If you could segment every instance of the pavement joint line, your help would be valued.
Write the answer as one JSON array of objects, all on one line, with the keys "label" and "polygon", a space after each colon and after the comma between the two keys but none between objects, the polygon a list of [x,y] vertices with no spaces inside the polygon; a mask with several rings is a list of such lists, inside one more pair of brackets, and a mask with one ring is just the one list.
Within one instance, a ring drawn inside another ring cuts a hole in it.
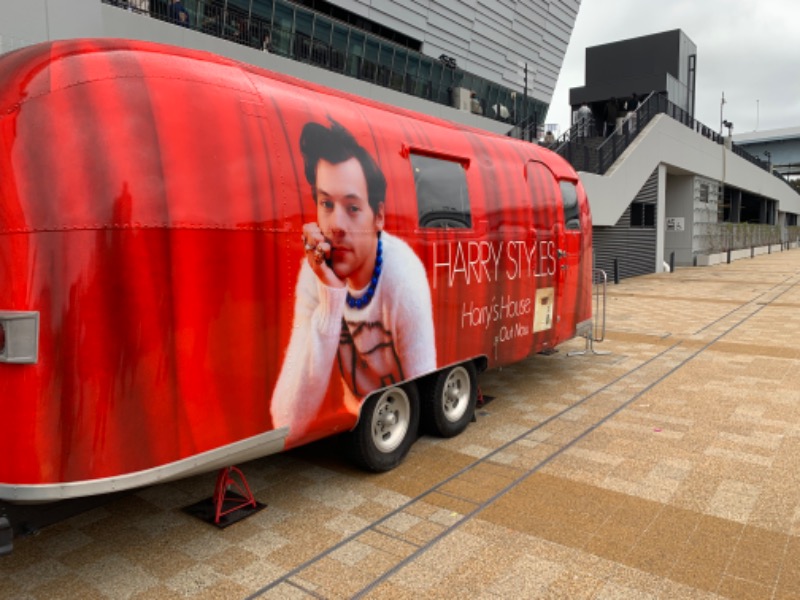
[{"label": "pavement joint line", "polygon": [[471,504],[476,505],[480,505],[480,502],[478,501],[461,496],[440,489],[436,492],[444,496]]},{"label": "pavement joint line", "polygon": [[[315,556],[310,558],[288,572],[247,596],[245,600],[252,600],[275,588],[282,582],[305,570],[313,564],[353,540],[378,527],[413,504],[434,493],[442,493],[441,488],[453,480],[515,444],[537,430],[556,420],[563,415],[583,404],[599,394],[657,360],[680,344],[674,344],[585,396],[571,405],[556,413],[482,457],[474,461],[440,482],[368,525],[344,538],[335,544]],[[473,513],[467,513],[459,523],[466,521],[468,515]],[[434,541],[438,540],[442,535],[434,537]],[[421,551],[417,551],[411,556],[416,556]],[[442,533],[447,533],[447,529]]]},{"label": "pavement joint line", "polygon": [[[710,328],[729,316],[753,303],[758,307],[763,307],[773,303],[784,294],[797,285],[797,282],[790,284],[789,282],[792,278],[797,277],[797,273],[792,273],[779,283],[777,283],[770,288],[765,290],[745,304],[737,307],[713,321],[704,327],[696,331],[691,335],[697,335]],[[759,302],[758,299],[781,286],[786,286],[788,287],[771,300],[764,302]],[[761,311],[761,308],[756,309]]]},{"label": "pavement joint line", "polygon": [[[708,348],[756,314],[765,307],[760,307],[748,315],[696,351],[691,354],[663,375],[635,394],[625,402],[541,461],[526,473],[480,505],[473,511],[464,515],[463,519],[443,531],[414,553],[398,563],[353,596],[353,598],[360,598],[371,591],[379,584],[386,580],[422,554],[439,541],[490,506],[498,499],[510,491],[551,462],[635,401]],[[776,297],[776,299],[788,291],[787,289]],[[800,282],[796,282],[791,287],[797,286]],[[665,354],[668,350],[656,356]]]},{"label": "pavement joint line", "polygon": [[[695,332],[694,335],[696,335],[715,325],[720,321],[726,318],[741,309],[747,307],[747,304],[753,303],[760,298],[780,286],[789,286],[790,290],[796,283],[791,285],[788,283],[792,278],[797,277],[798,273],[794,273],[784,278],[784,280],[774,285],[761,293],[747,303],[736,308],[703,327]],[[786,290],[780,294],[776,298],[783,294]],[[775,298],[769,302],[774,302]]]},{"label": "pavement joint line", "polygon": [[[401,536],[398,532],[389,530],[382,526],[376,527],[370,530],[371,531],[378,534],[403,543],[419,548],[423,545],[419,543]],[[369,531],[365,531],[358,536],[367,534]],[[354,538],[348,542],[356,541],[357,537]]]},{"label": "pavement joint line", "polygon": [[327,600],[326,597],[314,591],[309,589],[303,585],[297,582],[290,580],[286,580],[285,583],[291,587],[295,588],[308,595],[319,600]]},{"label": "pavement joint line", "polygon": [[[789,286],[773,298],[767,304],[760,306],[692,353],[619,406],[569,441],[499,492],[480,504],[471,512],[464,514],[460,520],[442,531],[354,595],[353,598],[360,598],[403,568],[438,542],[480,513],[497,500],[520,484],[642,396],[735,329],[760,312],[770,304],[800,284],[800,280],[792,284],[785,283],[790,277],[782,283]],[[341,547],[370,531],[375,531],[377,526],[434,492],[443,493],[440,488],[459,476],[491,458],[537,430],[550,423],[614,385],[637,372],[682,345],[679,341],[601,387],[479,459],[367,526],[343,539],[324,551],[302,563],[282,576],[252,593],[247,600],[258,597],[298,574]],[[750,299],[736,310],[753,303],[754,299]]]}]

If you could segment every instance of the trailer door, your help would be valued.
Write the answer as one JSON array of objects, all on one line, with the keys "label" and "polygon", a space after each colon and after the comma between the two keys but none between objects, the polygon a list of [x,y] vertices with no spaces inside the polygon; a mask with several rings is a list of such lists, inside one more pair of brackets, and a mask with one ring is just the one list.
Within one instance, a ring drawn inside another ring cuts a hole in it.
[{"label": "trailer door", "polygon": [[558,270],[558,290],[557,299],[559,332],[559,342],[573,337],[576,325],[580,278],[580,267],[582,243],[582,235],[576,182],[568,180],[559,180],[557,231],[556,235]]},{"label": "trailer door", "polygon": [[563,212],[560,208],[560,193],[555,176],[546,164],[536,161],[529,161],[526,167],[526,174],[531,206],[531,225],[534,232],[534,246],[531,250],[531,262],[535,283],[533,329],[535,350],[539,350],[554,346],[556,342],[555,334],[558,323],[558,310],[557,300],[559,295],[560,277],[558,252],[559,248],[559,235],[563,228]]}]

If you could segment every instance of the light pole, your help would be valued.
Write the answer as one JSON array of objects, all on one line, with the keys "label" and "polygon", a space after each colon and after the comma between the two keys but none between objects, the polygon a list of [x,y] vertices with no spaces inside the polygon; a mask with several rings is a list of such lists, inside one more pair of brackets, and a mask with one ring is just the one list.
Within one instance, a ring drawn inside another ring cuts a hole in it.
[{"label": "light pole", "polygon": [[734,126],[732,122],[725,120],[721,123],[728,128],[728,136],[729,138],[732,134],[732,130]]},{"label": "light pole", "polygon": [[759,99],[756,100],[757,107],[757,111],[756,126],[755,130],[758,131],[759,123]]},{"label": "light pole", "polygon": [[722,93],[720,105],[720,129],[719,134],[721,138],[722,134],[722,130],[724,121],[723,120],[723,107],[726,102],[724,96],[724,90]]}]

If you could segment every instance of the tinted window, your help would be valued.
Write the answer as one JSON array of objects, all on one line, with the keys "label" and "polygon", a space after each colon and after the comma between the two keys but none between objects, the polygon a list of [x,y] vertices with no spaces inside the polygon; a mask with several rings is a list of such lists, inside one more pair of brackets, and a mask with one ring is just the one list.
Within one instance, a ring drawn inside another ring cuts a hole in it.
[{"label": "tinted window", "polygon": [[471,215],[465,171],[463,165],[457,162],[415,154],[410,155],[413,171],[418,205],[419,225],[424,228],[472,228]]},{"label": "tinted window", "polygon": [[572,182],[562,181],[560,184],[561,195],[563,204],[565,227],[569,230],[580,230],[579,210],[576,185]]},{"label": "tinted window", "polygon": [[630,222],[631,227],[655,228],[655,204],[631,203]]}]

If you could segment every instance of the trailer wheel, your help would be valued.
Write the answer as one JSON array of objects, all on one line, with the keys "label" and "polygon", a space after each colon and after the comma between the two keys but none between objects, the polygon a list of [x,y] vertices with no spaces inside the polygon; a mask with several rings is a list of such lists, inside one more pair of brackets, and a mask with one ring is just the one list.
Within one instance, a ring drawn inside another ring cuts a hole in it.
[{"label": "trailer wheel", "polygon": [[348,444],[350,453],[354,461],[363,468],[373,471],[382,472],[393,469],[403,460],[417,436],[419,420],[419,398],[416,385],[412,383],[390,388],[367,398],[363,406],[358,424],[349,435]]},{"label": "trailer wheel", "polygon": [[429,388],[424,407],[426,428],[433,433],[442,437],[453,437],[464,431],[473,417],[478,394],[476,368],[472,362],[467,362],[442,371],[435,376],[433,383]]}]

